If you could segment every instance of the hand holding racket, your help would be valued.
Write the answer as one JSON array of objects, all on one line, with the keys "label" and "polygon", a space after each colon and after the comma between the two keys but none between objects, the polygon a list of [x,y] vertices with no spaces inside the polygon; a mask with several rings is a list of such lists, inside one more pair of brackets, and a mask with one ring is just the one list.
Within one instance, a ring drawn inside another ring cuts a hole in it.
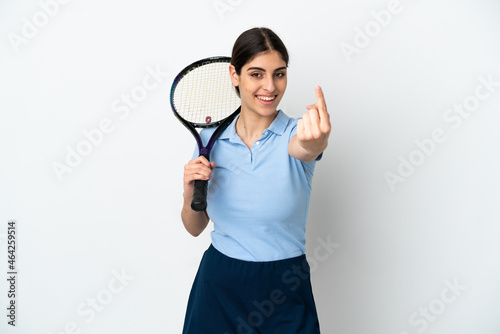
[{"label": "hand holding racket", "polygon": [[[209,161],[210,152],[217,138],[235,118],[240,111],[240,100],[235,91],[229,75],[230,57],[212,57],[197,61],[183,69],[175,78],[171,89],[170,98],[171,106],[174,114],[196,139],[199,151],[199,156],[203,156]],[[190,207],[195,211],[204,211],[207,205],[206,201],[208,180],[195,180],[193,197]],[[218,126],[205,146],[196,128],[208,128]]]}]

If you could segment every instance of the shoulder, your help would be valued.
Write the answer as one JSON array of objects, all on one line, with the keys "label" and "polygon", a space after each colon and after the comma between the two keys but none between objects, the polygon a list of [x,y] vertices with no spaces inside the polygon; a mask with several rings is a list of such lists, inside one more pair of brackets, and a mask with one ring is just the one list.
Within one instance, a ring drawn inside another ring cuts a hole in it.
[{"label": "shoulder", "polygon": [[287,115],[284,111],[280,109],[275,119],[269,128],[269,130],[273,132],[278,135],[282,136],[288,139],[288,140],[292,137],[291,134],[297,126],[297,119],[294,118]]},{"label": "shoulder", "polygon": [[283,133],[288,139],[289,140],[296,134],[297,130],[297,124],[301,117],[297,118],[291,117],[281,110],[278,116],[285,125]]},{"label": "shoulder", "polygon": [[208,140],[210,138],[217,128],[218,127],[213,127],[209,128],[203,128],[200,133],[200,137],[201,137],[203,141]]},{"label": "shoulder", "polygon": [[209,128],[203,128],[200,133],[200,135],[203,135],[208,136],[212,135],[217,128],[218,127],[211,127]]}]

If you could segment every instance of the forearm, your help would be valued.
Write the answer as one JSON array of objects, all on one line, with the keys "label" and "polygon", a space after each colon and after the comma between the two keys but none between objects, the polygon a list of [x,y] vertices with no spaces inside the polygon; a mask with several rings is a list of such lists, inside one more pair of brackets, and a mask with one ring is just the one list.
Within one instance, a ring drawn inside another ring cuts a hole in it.
[{"label": "forearm", "polygon": [[294,135],[291,139],[289,143],[288,150],[289,154],[294,158],[305,162],[309,162],[315,160],[326,148],[327,144],[327,140],[318,144],[310,146],[306,149],[300,145],[297,135]]},{"label": "forearm", "polygon": [[208,224],[209,220],[208,214],[204,211],[200,212],[197,212],[191,209],[191,200],[185,198],[183,207],[181,213],[181,218],[185,228],[192,235],[196,237],[202,233]]},{"label": "forearm", "polygon": [[193,196],[195,180],[209,180],[211,176],[212,171],[215,167],[215,162],[209,162],[205,157],[201,156],[188,162],[184,167],[184,190],[183,195],[184,201],[181,216],[182,221],[187,231],[195,237],[201,234],[207,226],[210,219],[206,211],[198,212],[191,209],[191,204]]}]

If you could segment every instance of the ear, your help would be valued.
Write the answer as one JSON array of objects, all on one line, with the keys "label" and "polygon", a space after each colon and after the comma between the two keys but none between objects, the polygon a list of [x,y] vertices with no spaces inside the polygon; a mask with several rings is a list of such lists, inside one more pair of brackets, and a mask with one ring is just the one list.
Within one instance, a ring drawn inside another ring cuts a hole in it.
[{"label": "ear", "polygon": [[229,65],[229,69],[231,80],[234,86],[237,87],[239,86],[239,77],[234,66],[235,65]]}]

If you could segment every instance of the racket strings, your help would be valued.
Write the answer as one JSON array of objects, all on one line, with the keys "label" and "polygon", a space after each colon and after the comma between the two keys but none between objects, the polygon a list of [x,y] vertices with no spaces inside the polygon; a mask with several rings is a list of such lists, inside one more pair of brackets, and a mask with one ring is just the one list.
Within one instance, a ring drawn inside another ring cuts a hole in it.
[{"label": "racket strings", "polygon": [[240,100],[236,94],[229,75],[229,62],[216,62],[202,65],[193,69],[183,76],[176,86],[174,93],[173,101],[176,111],[181,117],[190,122],[200,124],[208,124],[217,122],[226,118],[240,106]]}]

